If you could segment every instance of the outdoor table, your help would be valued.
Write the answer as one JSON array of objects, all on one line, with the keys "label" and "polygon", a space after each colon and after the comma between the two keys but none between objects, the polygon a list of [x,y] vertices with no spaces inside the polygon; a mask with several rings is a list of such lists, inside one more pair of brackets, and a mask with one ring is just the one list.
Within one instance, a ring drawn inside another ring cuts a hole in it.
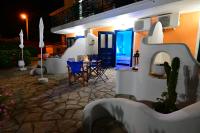
[{"label": "outdoor table", "polygon": [[[99,70],[100,66],[101,60],[94,60],[90,61],[84,61],[84,69],[87,71],[88,75],[88,80],[92,78],[93,78],[97,77],[100,70],[100,68]],[[96,65],[97,66],[94,65],[95,63]]]}]

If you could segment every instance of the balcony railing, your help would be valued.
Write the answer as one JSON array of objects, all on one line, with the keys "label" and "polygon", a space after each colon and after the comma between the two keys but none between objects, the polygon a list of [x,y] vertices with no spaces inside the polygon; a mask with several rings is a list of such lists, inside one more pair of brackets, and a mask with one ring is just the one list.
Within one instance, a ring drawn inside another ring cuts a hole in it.
[{"label": "balcony railing", "polygon": [[120,7],[133,3],[140,1],[143,1],[141,0],[84,0],[80,3],[75,3],[72,7],[65,9],[57,14],[51,17],[52,21],[52,27],[54,27],[67,23],[74,21],[91,16],[92,15],[107,11],[112,9]]}]

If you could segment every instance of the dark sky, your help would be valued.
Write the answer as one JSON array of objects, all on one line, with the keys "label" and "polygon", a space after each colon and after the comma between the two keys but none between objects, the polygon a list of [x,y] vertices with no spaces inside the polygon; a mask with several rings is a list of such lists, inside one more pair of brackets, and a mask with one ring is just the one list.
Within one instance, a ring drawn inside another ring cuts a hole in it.
[{"label": "dark sky", "polygon": [[50,29],[51,25],[50,17],[48,17],[48,14],[57,9],[63,6],[63,0],[1,0],[0,7],[1,16],[0,23],[0,37],[8,38],[17,37],[20,31],[20,29],[23,29],[25,35],[25,20],[20,19],[20,13],[24,12],[28,14],[29,18],[29,40],[37,40],[39,35],[38,36],[39,29],[38,31],[39,17],[43,17],[45,29],[44,33],[46,37],[45,40],[47,40],[51,41],[53,35],[50,33]]}]

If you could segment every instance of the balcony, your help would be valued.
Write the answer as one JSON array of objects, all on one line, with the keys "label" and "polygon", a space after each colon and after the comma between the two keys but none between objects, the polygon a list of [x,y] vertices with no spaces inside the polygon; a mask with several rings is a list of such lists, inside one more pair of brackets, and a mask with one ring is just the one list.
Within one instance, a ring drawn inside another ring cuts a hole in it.
[{"label": "balcony", "polygon": [[73,21],[79,20],[83,18],[84,18],[100,13],[110,10],[120,7],[130,4],[135,3],[143,0],[122,0],[124,1],[116,0],[85,0],[80,3],[75,3],[72,7],[68,8],[67,8],[63,10],[57,14],[51,17],[52,23],[52,27],[54,27],[68,23],[72,22]]}]

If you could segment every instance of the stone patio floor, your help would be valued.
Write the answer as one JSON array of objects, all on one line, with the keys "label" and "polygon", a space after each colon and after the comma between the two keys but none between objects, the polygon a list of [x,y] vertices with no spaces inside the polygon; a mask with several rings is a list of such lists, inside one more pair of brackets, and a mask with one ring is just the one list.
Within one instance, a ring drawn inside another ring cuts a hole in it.
[{"label": "stone patio floor", "polygon": [[[115,79],[114,70],[110,69],[106,73],[109,78],[105,83],[101,81],[97,82],[94,86],[94,81],[90,79],[88,86],[82,88],[79,84],[71,86],[68,86],[66,75],[44,75],[49,78],[49,82],[46,84],[39,84],[37,80],[39,76],[30,76],[28,71],[22,72],[15,69],[7,70],[0,70],[0,87],[9,88],[14,92],[17,103],[16,109],[14,111],[11,118],[5,122],[6,124],[0,129],[0,133],[83,133],[82,124],[82,111],[87,104],[92,101],[97,99],[114,97],[115,93],[114,94],[115,84]],[[89,99],[89,95],[92,88],[92,92]]]}]

